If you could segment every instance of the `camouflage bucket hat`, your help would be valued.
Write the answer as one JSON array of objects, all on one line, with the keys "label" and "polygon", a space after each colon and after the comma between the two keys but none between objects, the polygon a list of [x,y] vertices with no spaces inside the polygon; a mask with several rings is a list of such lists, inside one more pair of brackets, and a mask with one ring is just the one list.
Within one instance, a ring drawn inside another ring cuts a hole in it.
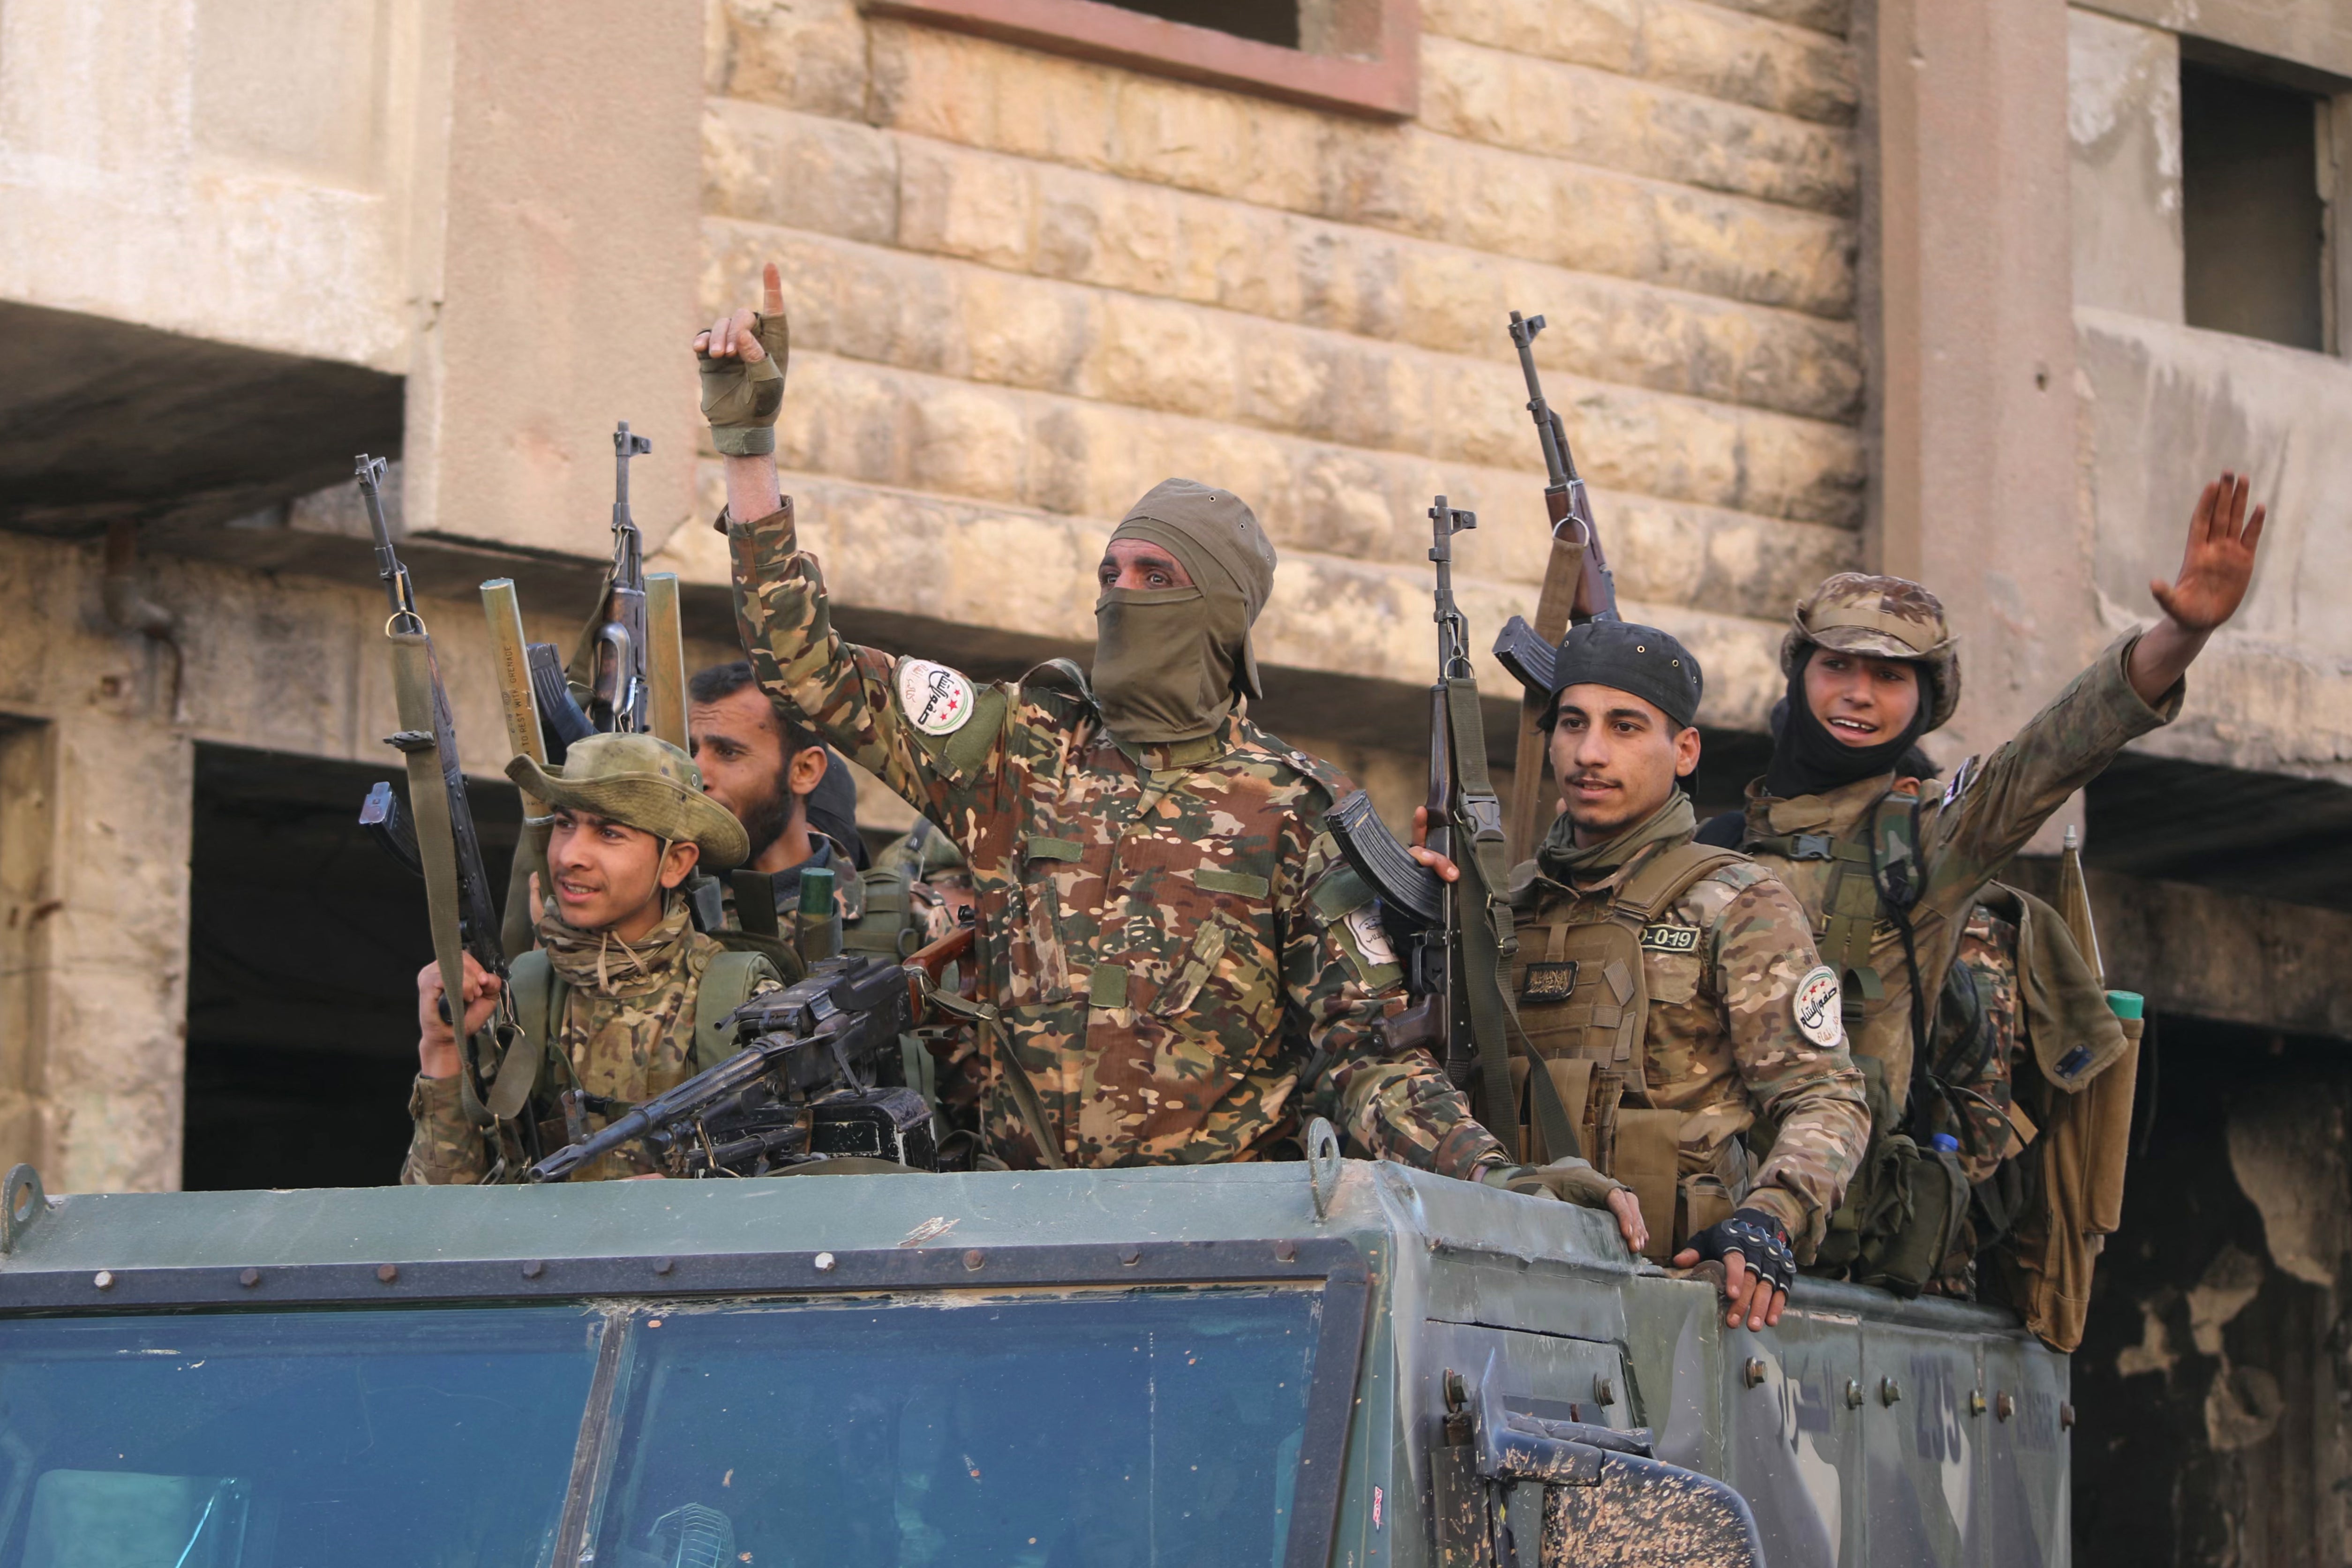
[{"label": "camouflage bucket hat", "polygon": [[524,791],[553,805],[588,812],[651,834],[667,842],[692,841],[700,849],[700,870],[723,873],[749,858],[749,837],[738,819],[703,792],[701,773],[686,753],[654,736],[639,734],[596,734],[572,744],[561,768],[544,768],[530,757],[519,756],[509,764],[506,774]]},{"label": "camouflage bucket hat", "polygon": [[1826,579],[1797,605],[1781,647],[1782,674],[1794,677],[1811,646],[1923,664],[1934,681],[1934,705],[1926,727],[1931,730],[1946,724],[1958,706],[1961,684],[1957,642],[1948,630],[1941,603],[1933,593],[1916,582],[1895,577],[1841,572]]}]

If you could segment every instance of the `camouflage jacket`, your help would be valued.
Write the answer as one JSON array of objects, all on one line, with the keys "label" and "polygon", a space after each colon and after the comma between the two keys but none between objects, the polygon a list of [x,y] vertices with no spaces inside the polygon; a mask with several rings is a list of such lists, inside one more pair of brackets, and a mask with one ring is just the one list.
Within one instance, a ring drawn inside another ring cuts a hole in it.
[{"label": "camouflage jacket", "polygon": [[[982,993],[1001,1009],[1011,1052],[1031,1080],[1063,1160],[1082,1166],[1264,1158],[1310,1113],[1328,1114],[1363,1149],[1454,1175],[1505,1162],[1500,1145],[1471,1119],[1465,1101],[1423,1051],[1388,1052],[1379,1022],[1403,1005],[1397,973],[1360,884],[1346,877],[1319,821],[1347,782],[1234,715],[1209,737],[1172,746],[1130,747],[1106,734],[1084,695],[1033,683],[979,686],[943,666],[846,644],[833,630],[817,562],[798,549],[789,505],[765,519],[729,525],[742,640],[763,685],[948,833],[964,853],[974,881]],[[982,1117],[992,1145],[1010,1164],[1032,1164],[1035,1154],[993,1052],[983,1052]]]},{"label": "camouflage jacket", "polygon": [[[2156,708],[2140,700],[2126,674],[2137,632],[2116,642],[1982,766],[1962,765],[1948,789],[1920,793],[1915,837],[1921,889],[1910,916],[1919,972],[1933,991],[1956,956],[1969,913],[1999,870],[2070,795],[2094,779],[2129,740],[2168,723],[2179,713],[2186,683],[2178,684]],[[1857,835],[1873,808],[1898,782],[1888,773],[1817,795],[1784,800],[1769,797],[1759,779],[1748,786],[1742,846],[1784,882],[1803,905],[1818,939],[1828,931],[1827,897],[1836,862],[1798,857],[1765,843],[1803,834],[1831,842]],[[1871,960],[1884,992],[1864,1001],[1864,1019],[1852,1041],[1855,1052],[1882,1060],[1888,1092],[1898,1108],[1907,1100],[1912,1058],[1911,978],[1897,927],[1882,912],[1871,939]]]},{"label": "camouflage jacket", "polygon": [[[1649,1000],[1638,1082],[1625,1085],[1624,1104],[1683,1113],[1679,1156],[1684,1173],[1736,1174],[1748,1187],[1731,1186],[1737,1202],[1770,1212],[1782,1222],[1802,1258],[1817,1247],[1866,1145],[1869,1124],[1863,1082],[1835,1024],[1834,1000],[1816,1027],[1830,1041],[1818,1045],[1799,1026],[1800,986],[1822,969],[1802,908],[1766,870],[1743,860],[1717,867],[1693,883],[1641,934],[1641,960]],[[1669,839],[1638,852],[1607,874],[1563,883],[1538,873],[1515,891],[1520,956],[1514,982],[1528,1034],[1548,1055],[1541,1006],[1525,998],[1527,967],[1544,957],[1551,932],[1607,919],[1619,890],[1654,857],[1677,842]],[[1760,1122],[1770,1133],[1769,1154],[1751,1174],[1735,1140],[1763,1142],[1750,1131]]]},{"label": "camouflage jacket", "polygon": [[[546,945],[562,987],[561,1015],[554,1020],[550,1054],[563,1065],[554,1074],[543,1073],[534,1113],[549,1119],[554,1090],[574,1086],[613,1105],[611,1113],[668,1089],[690,1075],[696,996],[703,971],[723,948],[713,939],[691,929],[683,903],[678,902],[646,940],[635,946],[635,965],[622,956],[627,949],[601,946],[572,931],[573,941]],[[417,1077],[409,1104],[415,1126],[401,1180],[409,1184],[469,1184],[482,1180],[491,1169],[488,1145],[462,1112],[457,1079]],[[595,1180],[629,1176],[648,1168],[618,1152],[584,1167],[569,1179]],[[542,1146],[563,1142],[562,1123],[551,1119],[542,1124]],[[779,988],[779,981],[766,980],[752,987],[752,996]],[[609,1116],[590,1113],[590,1131],[601,1127]]]}]

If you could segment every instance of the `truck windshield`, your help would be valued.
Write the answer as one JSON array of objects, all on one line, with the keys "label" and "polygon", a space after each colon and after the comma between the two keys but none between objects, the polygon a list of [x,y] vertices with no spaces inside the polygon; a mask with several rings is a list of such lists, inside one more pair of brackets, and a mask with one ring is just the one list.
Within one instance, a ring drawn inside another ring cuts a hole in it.
[{"label": "truck windshield", "polygon": [[689,1311],[646,1322],[637,1337],[596,1563],[745,1562],[758,1568],[917,1568],[932,1563],[1074,1568],[1280,1564],[1304,1426],[1320,1295],[1305,1290],[1227,1291]]},{"label": "truck windshield", "polygon": [[[720,1303],[324,1310],[0,1321],[0,1568],[393,1568],[550,1564],[558,1540],[590,1531],[596,1568],[739,1563],[759,1568],[913,1568],[983,1563],[1055,1568],[1279,1567],[1286,1542],[1319,1322],[1319,1289],[1225,1287]],[[597,1452],[574,1471],[583,1431]]]},{"label": "truck windshield", "polygon": [[0,1322],[0,1563],[38,1568],[227,1568],[232,1565],[527,1564],[546,1560],[562,1511],[605,1316],[574,1308],[224,1313]]}]

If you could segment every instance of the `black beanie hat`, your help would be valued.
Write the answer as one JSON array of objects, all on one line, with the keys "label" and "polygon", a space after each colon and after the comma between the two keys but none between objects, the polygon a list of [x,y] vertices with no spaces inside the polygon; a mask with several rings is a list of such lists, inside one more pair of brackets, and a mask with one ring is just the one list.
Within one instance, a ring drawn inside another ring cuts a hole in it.
[{"label": "black beanie hat", "polygon": [[1697,660],[1672,635],[1657,628],[1617,621],[1594,621],[1571,628],[1555,653],[1548,725],[1556,717],[1559,694],[1573,685],[1596,684],[1624,691],[1654,705],[1679,729],[1693,726],[1703,693],[1703,674]]}]

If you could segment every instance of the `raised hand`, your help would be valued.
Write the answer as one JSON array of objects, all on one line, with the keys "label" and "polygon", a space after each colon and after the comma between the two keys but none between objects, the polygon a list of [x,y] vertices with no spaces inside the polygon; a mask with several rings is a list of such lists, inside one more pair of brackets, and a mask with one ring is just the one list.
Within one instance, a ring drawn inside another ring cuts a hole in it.
[{"label": "raised hand", "polygon": [[724,457],[768,458],[774,451],[773,428],[782,404],[790,343],[779,269],[772,261],[763,267],[763,310],[739,309],[695,335],[694,343],[701,374],[703,411],[710,424],[715,446]]},{"label": "raised hand", "polygon": [[2225,471],[2218,480],[2206,485],[2192,514],[2183,560],[2176,580],[2168,585],[2160,579],[2150,580],[2150,591],[2168,618],[2190,633],[2209,632],[2228,620],[2238,609],[2249,587],[2257,546],[2266,517],[2266,508],[2257,504],[2248,517],[2249,478]]}]

